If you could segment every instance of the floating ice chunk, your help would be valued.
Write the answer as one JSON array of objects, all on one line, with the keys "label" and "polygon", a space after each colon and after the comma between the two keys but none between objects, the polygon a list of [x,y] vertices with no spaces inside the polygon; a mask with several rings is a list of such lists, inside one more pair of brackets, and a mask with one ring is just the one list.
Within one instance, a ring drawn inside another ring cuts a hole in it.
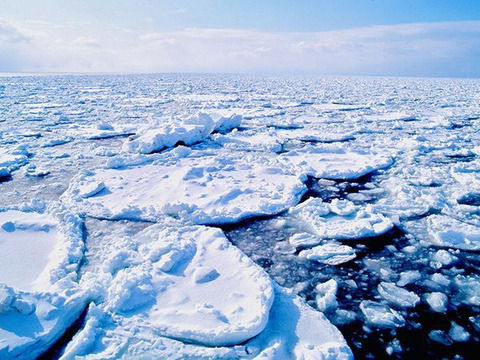
[{"label": "floating ice chunk", "polygon": [[400,278],[397,282],[398,286],[402,287],[408,284],[413,283],[421,279],[422,277],[421,273],[417,270],[411,270],[409,271],[401,272],[400,274]]},{"label": "floating ice chunk", "polygon": [[462,185],[467,189],[471,191],[480,189],[480,160],[476,160],[465,164],[459,164],[452,167],[451,172],[452,176]]},{"label": "floating ice chunk", "polygon": [[446,346],[448,346],[452,345],[453,342],[451,338],[442,330],[434,330],[429,333],[429,338],[432,340],[442,344]]},{"label": "floating ice chunk", "polygon": [[433,210],[441,210],[445,203],[445,199],[444,195],[439,188],[435,188],[411,185],[410,182],[400,177],[394,177],[381,182],[380,186],[387,190],[387,194],[376,203],[374,207],[380,212],[393,218],[399,218],[400,220],[419,217]]},{"label": "floating ice chunk", "polygon": [[368,109],[369,107],[368,105],[356,104],[352,104],[336,102],[331,102],[329,103],[317,104],[313,104],[312,107],[316,109],[324,112],[345,111],[351,111],[364,109]]},{"label": "floating ice chunk", "polygon": [[476,226],[466,223],[445,215],[432,215],[427,218],[426,222],[428,227],[429,239],[434,245],[460,249],[465,250],[480,250],[480,228]]},{"label": "floating ice chunk", "polygon": [[110,138],[120,136],[127,136],[135,134],[135,129],[132,127],[119,126],[113,127],[115,126],[105,122],[101,122],[94,127],[85,129],[84,129],[82,133],[87,139],[92,140],[96,140]]},{"label": "floating ice chunk", "polygon": [[401,308],[411,308],[416,306],[420,301],[419,296],[414,293],[400,287],[399,287],[392,283],[385,282],[381,282],[378,286],[378,290],[381,296],[392,305],[395,305]]},{"label": "floating ice chunk", "polygon": [[356,312],[342,309],[337,309],[334,313],[329,315],[329,320],[335,325],[339,326],[348,324],[352,322],[357,318],[357,314]]},{"label": "floating ice chunk", "polygon": [[331,312],[335,311],[338,307],[338,303],[336,298],[336,294],[338,289],[338,284],[333,278],[324,283],[318,284],[315,288],[316,297],[315,298],[318,309],[323,312]]},{"label": "floating ice chunk", "polygon": [[335,149],[326,149],[308,146],[300,150],[291,151],[285,154],[288,159],[295,164],[301,166],[308,175],[318,178],[349,180],[355,179],[391,165],[393,160],[389,155],[362,151],[349,151],[341,148]]},{"label": "floating ice chunk", "polygon": [[61,336],[82,311],[86,301],[84,293],[78,286],[77,281],[79,264],[83,256],[83,237],[81,220],[61,207],[50,205],[41,210],[25,205],[19,208],[0,209],[0,284],[0,312],[0,358],[34,358],[49,348],[53,342]]},{"label": "floating ice chunk", "polygon": [[448,266],[456,262],[458,259],[449,252],[445,250],[441,249],[440,248],[432,257],[432,259],[440,264]]},{"label": "floating ice chunk", "polygon": [[50,172],[49,170],[38,167],[32,163],[25,168],[25,174],[26,176],[35,177],[43,177],[49,174]]},{"label": "floating ice chunk", "polygon": [[280,137],[286,140],[296,140],[308,142],[320,142],[324,143],[341,142],[354,139],[354,134],[351,132],[333,132],[327,131],[323,128],[311,127],[307,127],[309,128],[291,129],[280,130],[276,132]]},{"label": "floating ice chunk", "polygon": [[470,339],[471,335],[461,326],[456,323],[456,322],[452,321],[450,329],[448,334],[451,339],[456,342],[466,342]]},{"label": "floating ice chunk", "polygon": [[296,233],[289,238],[289,244],[296,248],[301,247],[308,247],[318,245],[321,241],[322,239],[314,235],[307,233]]},{"label": "floating ice chunk", "polygon": [[480,276],[473,274],[467,276],[457,275],[454,280],[454,283],[458,291],[458,297],[461,302],[468,305],[480,306]]},{"label": "floating ice chunk", "polygon": [[302,250],[299,254],[300,257],[326,264],[331,265],[338,265],[355,259],[356,255],[354,249],[349,246],[345,245],[341,245],[332,243],[328,243],[316,246],[310,249]]},{"label": "floating ice chunk", "polygon": [[165,120],[157,124],[153,124],[143,129],[140,129],[138,135],[127,140],[123,146],[123,151],[138,153],[147,154],[162,150],[166,148],[172,147],[181,142],[186,145],[190,145],[204,140],[214,129],[214,122],[208,114],[204,113],[200,113],[192,117],[184,120],[173,118],[168,121]]},{"label": "floating ice chunk", "polygon": [[426,301],[433,311],[441,313],[445,313],[447,309],[448,302],[448,298],[447,297],[444,293],[438,292],[433,292],[425,295],[425,299]]},{"label": "floating ice chunk", "polygon": [[385,121],[383,122],[400,121],[414,121],[416,120],[415,116],[407,113],[401,112],[391,112],[387,113],[382,113],[384,114],[377,113],[370,115],[368,115],[364,116],[364,120],[376,122],[380,122]]},{"label": "floating ice chunk", "polygon": [[[303,176],[298,174],[292,166],[273,155],[250,153],[235,154],[224,152],[214,153],[210,155],[194,152],[180,159],[173,154],[164,154],[163,160],[149,165],[124,169],[99,169],[92,174],[81,174],[72,180],[68,191],[62,195],[63,201],[78,208],[81,212],[98,217],[109,218],[154,220],[166,214],[199,224],[217,224],[232,223],[251,216],[276,214],[297,203],[306,190]],[[103,182],[109,190],[87,198],[82,196],[82,189]]]},{"label": "floating ice chunk", "polygon": [[368,323],[380,328],[394,328],[403,327],[405,324],[405,320],[399,313],[385,305],[369,300],[365,300],[360,303],[360,309],[365,317]]},{"label": "floating ice chunk", "polygon": [[330,212],[332,207],[324,202],[318,198],[311,198],[304,202],[289,211],[291,215],[299,219],[309,226],[312,232],[321,238],[328,239],[355,239],[378,236],[383,234],[392,229],[393,225],[391,221],[382,215],[371,212],[371,207],[368,206],[364,209],[350,212],[352,206],[347,205],[346,210],[340,210],[337,203],[333,208],[339,212],[344,212],[349,214],[345,216],[338,215]]}]

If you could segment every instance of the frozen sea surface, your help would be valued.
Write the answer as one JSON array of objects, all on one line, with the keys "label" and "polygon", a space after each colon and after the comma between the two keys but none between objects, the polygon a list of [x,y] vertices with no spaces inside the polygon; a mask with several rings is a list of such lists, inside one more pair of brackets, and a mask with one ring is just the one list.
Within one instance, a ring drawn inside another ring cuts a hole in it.
[{"label": "frozen sea surface", "polygon": [[129,76],[1,76],[0,82],[0,358],[39,356],[46,358],[123,358],[133,357],[176,358],[352,358],[440,358],[475,359],[480,349],[480,81],[464,79],[417,79],[164,74]]}]

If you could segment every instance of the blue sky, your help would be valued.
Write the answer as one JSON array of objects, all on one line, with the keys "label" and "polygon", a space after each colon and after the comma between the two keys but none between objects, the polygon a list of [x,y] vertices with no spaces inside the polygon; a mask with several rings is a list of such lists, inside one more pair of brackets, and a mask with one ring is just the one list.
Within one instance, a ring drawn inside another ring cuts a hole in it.
[{"label": "blue sky", "polygon": [[275,72],[338,74],[424,76],[480,77],[480,0],[416,0],[386,0],[382,1],[366,0],[304,0],[300,1],[272,0],[198,0],[180,1],[74,0],[70,1],[0,0],[0,71],[67,72]]}]

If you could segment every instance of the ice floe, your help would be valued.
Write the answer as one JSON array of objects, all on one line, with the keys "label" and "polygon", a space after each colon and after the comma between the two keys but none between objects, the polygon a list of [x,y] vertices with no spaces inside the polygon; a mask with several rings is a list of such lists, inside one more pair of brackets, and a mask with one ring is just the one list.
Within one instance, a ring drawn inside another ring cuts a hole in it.
[{"label": "ice floe", "polygon": [[300,257],[326,264],[331,265],[338,265],[352,260],[356,258],[355,250],[349,246],[345,245],[341,245],[333,243],[327,243],[325,244],[312,247],[314,248],[302,250],[299,254]]},{"label": "ice floe", "polygon": [[462,221],[460,221],[451,217],[442,215],[431,215],[426,219],[429,235],[429,239],[434,245],[439,246],[448,247],[466,250],[480,250],[480,228]]},{"label": "ice floe", "polygon": [[229,117],[225,117],[219,114],[212,114],[212,116],[206,113],[200,113],[184,119],[173,117],[167,120],[164,119],[152,124],[149,124],[138,130],[137,134],[126,141],[123,146],[124,151],[146,154],[160,151],[166,148],[170,148],[180,143],[187,145],[191,145],[202,141],[208,137],[213,131],[224,132],[231,130],[241,124],[241,116],[237,115],[233,115]]},{"label": "ice floe", "polygon": [[82,312],[86,302],[85,292],[80,289],[77,282],[79,265],[83,255],[83,238],[82,221],[60,206],[46,206],[32,206],[25,205],[15,208],[4,208],[0,210],[0,337],[0,358],[25,358],[38,356],[49,347]]},{"label": "ice floe", "polygon": [[83,276],[87,285],[98,290],[102,299],[101,303],[90,307],[85,326],[73,339],[65,351],[65,358],[80,356],[87,358],[134,356],[217,358],[245,358],[260,357],[270,354],[295,358],[330,354],[335,357],[349,359],[352,355],[340,333],[323,315],[310,308],[294,295],[272,283],[268,275],[226,240],[221,230],[202,226],[187,226],[165,217],[163,222],[148,227],[132,238],[121,233],[112,233],[114,248],[104,253],[102,270]]},{"label": "ice floe", "polygon": [[198,152],[193,152],[183,157],[179,157],[172,153],[153,164],[122,169],[102,169],[81,174],[72,181],[69,189],[62,197],[66,204],[79,208],[81,212],[92,216],[104,218],[156,220],[163,213],[197,224],[221,224],[235,222],[251,216],[276,214],[296,204],[307,189],[303,183],[304,175],[298,173],[295,168],[280,158],[267,154],[240,153],[235,154],[223,152],[210,154]]},{"label": "ice floe", "polygon": [[358,208],[350,202],[335,202],[332,204],[325,203],[320,198],[310,198],[304,202],[289,210],[289,214],[303,222],[312,233],[321,238],[326,239],[335,239],[342,240],[355,239],[379,236],[390,230],[393,226],[392,222],[381,214],[373,212],[369,205],[364,209]]},{"label": "ice floe", "polygon": [[291,151],[284,155],[295,164],[303,167],[309,176],[318,178],[347,180],[352,179],[356,179],[377,170],[390,166],[393,161],[392,157],[387,154],[380,154],[371,152],[347,150],[340,148],[323,148],[310,146],[299,150]]},{"label": "ice floe", "polygon": [[385,305],[380,303],[368,300],[360,302],[360,309],[365,317],[368,323],[372,324],[371,325],[383,328],[396,328],[405,326],[405,320],[401,314]]}]

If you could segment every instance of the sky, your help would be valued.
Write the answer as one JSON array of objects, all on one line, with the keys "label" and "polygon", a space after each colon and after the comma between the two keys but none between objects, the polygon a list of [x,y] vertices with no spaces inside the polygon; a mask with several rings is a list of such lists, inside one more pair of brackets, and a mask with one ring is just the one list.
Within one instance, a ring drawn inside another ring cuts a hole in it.
[{"label": "sky", "polygon": [[374,75],[442,77],[480,77],[480,0],[247,0],[68,0],[0,0],[0,72],[158,73],[163,72],[291,73],[333,75]]}]

